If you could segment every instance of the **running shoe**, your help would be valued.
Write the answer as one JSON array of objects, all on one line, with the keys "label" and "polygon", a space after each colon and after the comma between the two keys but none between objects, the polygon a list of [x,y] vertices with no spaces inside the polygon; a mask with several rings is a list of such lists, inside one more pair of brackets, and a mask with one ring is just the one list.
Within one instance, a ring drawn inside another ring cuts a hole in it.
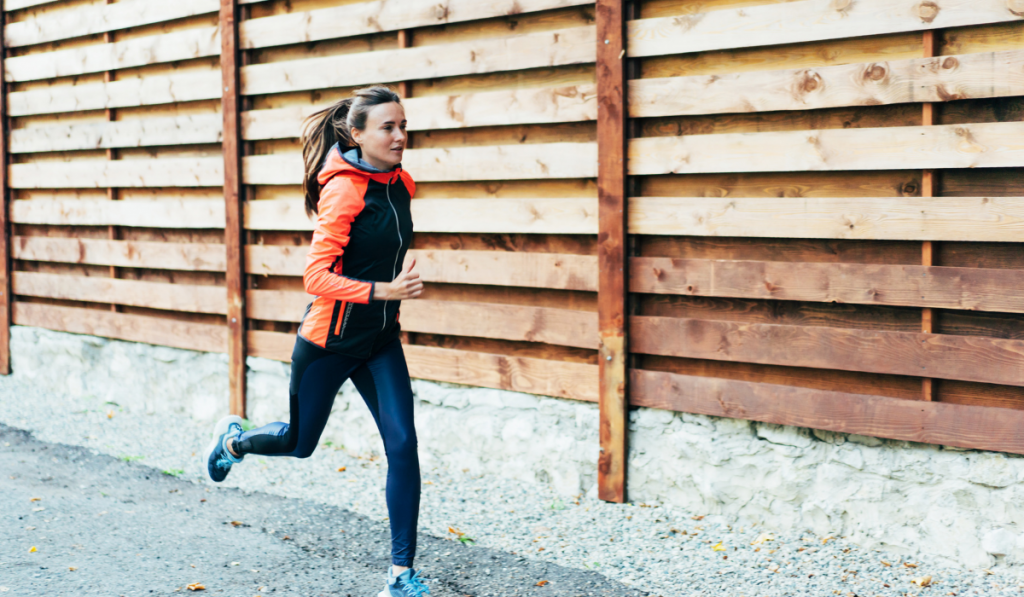
[{"label": "running shoe", "polygon": [[407,569],[396,577],[389,576],[388,583],[383,590],[379,593],[378,597],[421,597],[430,593],[429,588],[418,578],[419,572],[412,569]]},{"label": "running shoe", "polygon": [[221,419],[215,424],[211,441],[204,454],[209,476],[214,482],[220,482],[225,479],[233,464],[241,462],[242,458],[236,458],[227,450],[226,443],[229,438],[237,439],[242,434],[242,419],[236,415],[231,415]]}]

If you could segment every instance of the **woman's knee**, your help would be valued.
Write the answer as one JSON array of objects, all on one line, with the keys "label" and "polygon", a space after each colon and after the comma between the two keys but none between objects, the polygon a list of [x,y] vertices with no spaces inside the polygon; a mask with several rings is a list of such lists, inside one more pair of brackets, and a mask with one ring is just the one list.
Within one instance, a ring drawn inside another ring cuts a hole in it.
[{"label": "woman's knee", "polygon": [[418,443],[415,434],[396,434],[394,437],[390,438],[386,445],[386,451],[389,458],[396,458],[406,461],[418,459]]}]

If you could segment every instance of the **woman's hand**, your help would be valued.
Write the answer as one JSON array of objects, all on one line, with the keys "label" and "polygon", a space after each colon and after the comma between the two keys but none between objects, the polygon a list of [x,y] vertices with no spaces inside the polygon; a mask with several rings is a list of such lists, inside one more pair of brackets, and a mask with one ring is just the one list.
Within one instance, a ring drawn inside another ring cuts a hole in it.
[{"label": "woman's hand", "polygon": [[418,297],[422,293],[423,285],[419,273],[411,271],[416,262],[413,258],[407,267],[403,268],[401,272],[392,282],[388,283],[379,282],[374,285],[374,300],[401,300]]}]

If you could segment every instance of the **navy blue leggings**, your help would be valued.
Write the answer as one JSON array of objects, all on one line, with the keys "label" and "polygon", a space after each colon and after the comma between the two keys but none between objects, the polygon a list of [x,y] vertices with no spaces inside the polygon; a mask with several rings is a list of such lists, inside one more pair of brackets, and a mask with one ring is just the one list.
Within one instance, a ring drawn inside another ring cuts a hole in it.
[{"label": "navy blue leggings", "polygon": [[366,359],[351,357],[327,351],[298,336],[293,352],[290,386],[290,423],[276,422],[243,433],[236,444],[239,453],[307,458],[314,452],[327,421],[336,395],[345,380],[351,378],[370,410],[383,440],[388,464],[386,498],[391,527],[392,547],[392,564],[412,567],[416,546],[416,533],[420,494],[420,474],[413,414],[413,399],[410,379],[399,337],[390,342]]}]

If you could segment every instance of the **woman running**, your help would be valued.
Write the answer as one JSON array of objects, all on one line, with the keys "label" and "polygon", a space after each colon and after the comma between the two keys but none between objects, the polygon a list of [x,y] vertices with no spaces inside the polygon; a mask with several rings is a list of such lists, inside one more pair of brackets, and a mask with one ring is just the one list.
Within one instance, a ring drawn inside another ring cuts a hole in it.
[{"label": "woman running", "polygon": [[350,377],[369,408],[384,442],[388,465],[386,499],[391,524],[392,562],[382,597],[419,597],[430,592],[413,569],[420,490],[420,476],[410,379],[400,340],[399,301],[420,296],[423,286],[418,274],[411,271],[415,261],[400,271],[414,231],[409,207],[416,185],[400,165],[407,139],[405,114],[398,95],[385,86],[366,87],[306,120],[302,137],[305,168],[304,192],[307,213],[317,218],[303,278],[306,292],[316,297],[303,315],[292,356],[289,423],[275,422],[243,433],[240,417],[229,416],[218,421],[205,457],[210,478],[219,483],[248,454],[305,458],[314,452],[342,383]]}]

